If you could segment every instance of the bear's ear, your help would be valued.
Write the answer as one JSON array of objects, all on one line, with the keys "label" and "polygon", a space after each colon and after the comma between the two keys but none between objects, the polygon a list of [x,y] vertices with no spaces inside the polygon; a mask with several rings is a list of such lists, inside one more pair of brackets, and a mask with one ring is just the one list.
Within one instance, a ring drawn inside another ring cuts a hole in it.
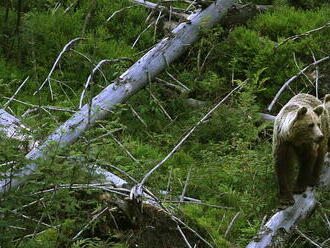
[{"label": "bear's ear", "polygon": [[305,107],[300,107],[297,113],[297,118],[300,118],[307,113],[307,108]]},{"label": "bear's ear", "polygon": [[320,105],[313,109],[314,112],[319,116],[323,113],[324,109],[324,107]]}]

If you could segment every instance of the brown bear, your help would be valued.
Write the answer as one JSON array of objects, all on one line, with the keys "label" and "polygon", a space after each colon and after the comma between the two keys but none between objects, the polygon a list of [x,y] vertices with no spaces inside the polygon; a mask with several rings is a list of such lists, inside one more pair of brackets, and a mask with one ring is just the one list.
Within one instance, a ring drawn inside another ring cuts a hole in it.
[{"label": "brown bear", "polygon": [[284,106],[276,117],[274,125],[273,142],[273,154],[275,166],[279,187],[279,195],[280,203],[284,205],[290,205],[294,203],[291,187],[292,171],[292,165],[296,160],[299,165],[299,171],[293,192],[298,194],[304,192],[307,186],[314,186],[318,184],[322,165],[324,161],[324,157],[328,149],[330,118],[329,112],[330,108],[330,94],[325,97],[323,103],[314,96],[307,94],[299,94],[295,96]]}]

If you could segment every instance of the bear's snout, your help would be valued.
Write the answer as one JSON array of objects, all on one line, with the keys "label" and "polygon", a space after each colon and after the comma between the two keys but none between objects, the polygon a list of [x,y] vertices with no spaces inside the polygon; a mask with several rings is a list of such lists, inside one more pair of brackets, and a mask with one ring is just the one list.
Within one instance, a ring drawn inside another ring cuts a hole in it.
[{"label": "bear's snout", "polygon": [[324,138],[324,135],[321,135],[317,137],[314,139],[314,142],[318,144],[321,143]]}]

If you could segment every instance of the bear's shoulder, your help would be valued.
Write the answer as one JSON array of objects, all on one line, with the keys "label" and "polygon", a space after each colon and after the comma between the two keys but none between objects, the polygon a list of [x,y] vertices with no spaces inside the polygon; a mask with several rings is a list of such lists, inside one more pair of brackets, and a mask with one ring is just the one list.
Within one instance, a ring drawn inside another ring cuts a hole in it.
[{"label": "bear's shoulder", "polygon": [[[312,95],[303,93],[301,93],[291,98],[291,100],[285,105],[296,105],[303,106],[309,108],[314,108],[318,106],[324,104],[319,99]],[[330,98],[329,99],[330,101]]]}]

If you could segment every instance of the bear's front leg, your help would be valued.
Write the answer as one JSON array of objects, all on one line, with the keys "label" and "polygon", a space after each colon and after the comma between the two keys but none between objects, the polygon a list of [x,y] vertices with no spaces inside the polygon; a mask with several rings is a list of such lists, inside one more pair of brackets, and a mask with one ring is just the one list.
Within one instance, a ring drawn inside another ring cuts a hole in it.
[{"label": "bear's front leg", "polygon": [[296,183],[294,190],[294,193],[299,194],[303,193],[306,189],[312,179],[313,168],[317,159],[317,150],[312,146],[314,145],[307,145],[305,144],[294,148],[296,152],[298,158],[299,166],[299,171]]},{"label": "bear's front leg", "polygon": [[319,183],[320,176],[322,168],[322,164],[323,165],[326,152],[327,149],[325,149],[322,147],[321,146],[318,152],[318,155],[313,168],[312,176],[309,182],[308,183],[309,186],[317,186]]},{"label": "bear's front leg", "polygon": [[294,204],[294,199],[291,191],[290,190],[290,186],[289,182],[290,174],[289,176],[290,171],[288,165],[289,167],[291,162],[292,164],[293,156],[293,149],[291,145],[286,143],[285,144],[281,144],[276,146],[274,150],[274,156],[275,168],[277,175],[279,187],[279,196],[280,204],[283,205],[290,205]]}]

